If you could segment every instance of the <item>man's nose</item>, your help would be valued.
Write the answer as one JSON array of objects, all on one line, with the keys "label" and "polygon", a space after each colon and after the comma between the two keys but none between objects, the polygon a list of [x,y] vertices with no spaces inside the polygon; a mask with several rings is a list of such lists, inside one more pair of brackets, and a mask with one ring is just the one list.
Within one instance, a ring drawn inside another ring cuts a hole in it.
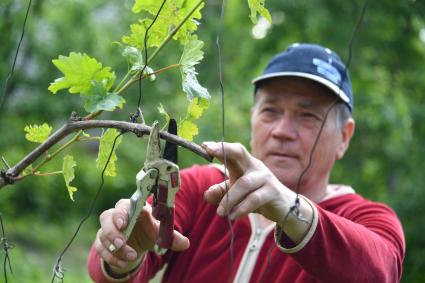
[{"label": "man's nose", "polygon": [[276,138],[283,139],[289,139],[291,140],[296,139],[298,133],[297,128],[297,126],[293,118],[288,115],[282,115],[279,120],[276,124],[272,131],[272,136]]}]

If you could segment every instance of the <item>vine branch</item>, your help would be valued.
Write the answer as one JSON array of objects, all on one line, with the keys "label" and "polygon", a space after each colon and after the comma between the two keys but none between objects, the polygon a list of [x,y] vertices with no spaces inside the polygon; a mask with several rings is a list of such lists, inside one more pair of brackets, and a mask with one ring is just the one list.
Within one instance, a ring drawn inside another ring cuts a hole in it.
[{"label": "vine branch", "polygon": [[[87,129],[100,128],[113,128],[129,132],[133,132],[136,136],[141,137],[151,132],[151,127],[146,125],[114,120],[100,120],[78,121],[70,119],[70,120],[54,133],[44,142],[37,147],[14,166],[5,171],[0,177],[0,189],[14,181],[20,180],[19,175],[22,171],[36,160],[53,146],[70,134],[76,131]],[[202,147],[195,143],[190,142],[180,137],[167,133],[169,132],[160,131],[160,138],[179,145],[189,150],[202,157],[208,161],[212,161],[212,157],[208,155],[206,151]]]}]

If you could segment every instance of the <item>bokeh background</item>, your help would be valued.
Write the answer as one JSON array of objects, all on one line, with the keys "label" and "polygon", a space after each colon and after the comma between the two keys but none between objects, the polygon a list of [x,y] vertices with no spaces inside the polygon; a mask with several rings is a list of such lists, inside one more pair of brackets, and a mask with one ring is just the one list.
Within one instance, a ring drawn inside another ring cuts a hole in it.
[{"label": "bokeh background", "polygon": [[[425,2],[420,0],[380,0],[370,2],[366,15],[353,44],[350,72],[355,96],[354,116],[357,122],[356,133],[347,156],[337,164],[332,176],[332,182],[350,184],[360,193],[374,200],[389,204],[398,214],[405,229],[407,248],[402,282],[425,282],[425,239],[422,230],[425,220],[425,177],[423,165],[425,156]],[[13,166],[37,145],[24,140],[24,125],[47,122],[57,130],[66,120],[72,111],[85,115],[80,98],[63,92],[53,95],[47,90],[48,84],[61,75],[50,61],[60,55],[68,55],[70,51],[85,52],[116,71],[118,80],[126,73],[127,65],[117,46],[111,43],[129,33],[129,25],[137,19],[130,11],[132,0],[35,0],[31,9],[24,39],[14,75],[10,81],[5,102],[0,112],[0,155]],[[274,18],[271,26],[262,18],[254,26],[249,19],[249,11],[246,1],[228,1],[222,32],[223,77],[225,92],[225,139],[230,142],[240,142],[249,147],[250,130],[249,117],[252,100],[251,79],[261,72],[269,58],[293,42],[310,42],[322,44],[340,53],[344,61],[348,60],[348,45],[362,8],[363,1],[318,0],[267,0],[266,5]],[[14,273],[9,282],[50,282],[52,268],[58,255],[87,211],[100,182],[100,171],[95,165],[98,143],[91,142],[74,145],[70,150],[77,162],[75,185],[79,189],[75,196],[75,202],[70,202],[62,176],[32,177],[0,190],[0,212],[3,217],[7,238],[16,246],[10,253]],[[118,199],[130,196],[135,189],[134,177],[143,164],[146,142],[127,134],[118,150],[118,177],[107,177],[105,186],[93,214],[64,258],[65,282],[90,282],[85,265],[88,250],[98,228],[97,220],[100,212],[112,206]],[[221,102],[217,72],[217,49],[215,45],[216,34],[220,27],[221,1],[211,0],[205,6],[198,34],[205,43],[205,59],[198,68],[200,81],[212,94],[211,106],[199,121],[200,135],[195,138],[195,142],[221,139]],[[148,122],[161,118],[156,109],[161,102],[171,115],[177,118],[185,114],[186,98],[182,92],[179,70],[173,70],[158,76],[156,82],[144,84],[142,104]],[[28,1],[0,0],[0,79],[3,84],[9,72],[19,38]],[[134,85],[126,95],[127,105],[120,111],[102,114],[101,118],[127,121],[136,104],[137,89]],[[172,43],[162,51],[152,67],[156,69],[179,61],[181,48]],[[180,167],[187,167],[204,161],[189,151],[180,150]],[[61,170],[62,156],[47,165],[42,172]]]}]

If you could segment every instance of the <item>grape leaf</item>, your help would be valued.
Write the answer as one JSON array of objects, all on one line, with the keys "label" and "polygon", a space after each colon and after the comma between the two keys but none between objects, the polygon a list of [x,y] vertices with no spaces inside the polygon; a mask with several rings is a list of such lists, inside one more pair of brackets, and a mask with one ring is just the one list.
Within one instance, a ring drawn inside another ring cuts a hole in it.
[{"label": "grape leaf", "polygon": [[130,66],[132,66],[128,69],[133,73],[144,69],[144,73],[145,75],[149,75],[148,77],[151,81],[155,81],[156,77],[153,73],[154,73],[154,71],[151,67],[147,66],[145,66],[144,62],[144,58],[142,52],[138,48],[131,46],[125,46],[123,49],[122,54],[127,60]]},{"label": "grape leaf", "polygon": [[188,120],[183,120],[178,130],[178,136],[179,136],[189,141],[192,141],[194,136],[198,135],[198,128],[192,121]]},{"label": "grape leaf", "polygon": [[209,100],[202,98],[196,98],[192,99],[188,106],[187,112],[187,116],[190,118],[195,119],[199,119],[202,115],[204,110],[206,110],[209,106]]},{"label": "grape leaf", "polygon": [[43,125],[29,125],[25,126],[24,131],[28,133],[24,137],[29,141],[38,143],[42,143],[47,139],[50,134],[53,128],[46,123],[41,124]]},{"label": "grape leaf", "polygon": [[265,0],[248,0],[248,4],[251,11],[250,17],[251,21],[255,24],[257,23],[257,13],[258,13],[265,18],[271,25],[272,21],[272,18],[270,13],[264,5],[265,5]]},{"label": "grape leaf", "polygon": [[105,176],[116,176],[116,165],[115,163],[117,159],[115,152],[123,137],[120,137],[116,140],[115,147],[112,153],[111,152],[112,146],[115,139],[118,134],[119,134],[117,130],[113,129],[108,129],[102,136],[100,140],[99,147],[98,157],[96,161],[96,167],[103,170],[110,154],[111,154],[111,157],[107,167],[105,171]]},{"label": "grape leaf", "polygon": [[[152,19],[146,19],[142,20],[139,20],[139,23],[131,24],[130,27],[131,32],[130,36],[122,36],[122,42],[129,45],[142,50],[144,49],[144,45],[145,35],[147,29],[152,22]],[[157,27],[158,23],[155,23],[153,27],[148,31],[148,36],[146,44],[147,47],[156,47],[160,46],[161,42],[167,37],[168,32],[166,29],[162,29]]]},{"label": "grape leaf", "polygon": [[183,72],[183,79],[182,86],[183,90],[186,94],[189,101],[197,97],[208,99],[210,99],[210,96],[208,90],[204,87],[200,85],[196,77],[197,73],[194,68],[188,68],[184,74]]},{"label": "grape leaf", "polygon": [[170,117],[168,113],[166,111],[162,104],[159,104],[161,105],[157,108],[159,112],[163,117],[164,115],[165,121],[166,119],[166,124],[168,124],[170,119]]},{"label": "grape leaf", "polygon": [[193,67],[200,62],[203,58],[204,52],[202,51],[203,45],[204,47],[204,42],[198,39],[196,35],[195,35],[188,37],[188,40],[184,47],[184,49],[181,57],[180,62],[179,62],[183,69],[187,69]]},{"label": "grape leaf", "polygon": [[53,64],[63,73],[64,77],[59,78],[49,85],[49,89],[54,95],[60,90],[68,88],[70,93],[76,93],[85,94],[89,92],[92,86],[92,81],[96,81],[105,85],[105,88],[109,90],[115,80],[115,74],[111,71],[110,67],[102,67],[101,63],[85,54],[71,52],[68,57],[60,55],[58,59],[52,60]]},{"label": "grape leaf", "polygon": [[83,96],[86,100],[84,106],[84,108],[87,112],[92,113],[101,110],[109,111],[113,111],[116,107],[122,108],[126,101],[123,97],[118,95],[114,93],[108,93],[104,86],[99,84],[97,81],[93,81],[93,86],[91,90],[90,90],[88,94]]},{"label": "grape leaf", "polygon": [[137,48],[132,46],[125,46],[124,48],[123,46],[122,53],[120,54],[126,58],[130,64],[130,65],[139,64],[143,64],[143,56],[140,50],[140,49]]},{"label": "grape leaf", "polygon": [[74,173],[74,168],[76,165],[76,163],[71,155],[66,155],[63,159],[62,171],[67,189],[71,200],[74,201],[73,194],[73,193],[77,191],[77,187],[70,186],[70,182],[72,182],[75,176]]},{"label": "grape leaf", "polygon": [[180,66],[182,77],[182,86],[183,90],[186,94],[189,101],[196,97],[200,97],[210,99],[210,96],[207,89],[201,86],[198,81],[196,77],[197,73],[194,66],[200,62],[203,58],[203,53],[202,48],[204,44],[194,35],[187,38],[189,38],[184,47],[184,49],[179,63],[181,67]]},{"label": "grape leaf", "polygon": [[[169,1],[165,3],[156,21],[148,32],[148,36],[147,47],[159,46],[164,40],[172,29],[180,24],[190,11],[194,8],[198,1],[196,0],[188,0],[184,1],[180,0],[178,1]],[[198,26],[198,22],[196,21],[202,18],[201,10],[205,4],[203,2],[180,28],[172,38],[184,44],[187,39],[187,34],[190,34],[197,30]],[[139,21],[139,23],[131,25],[131,35],[123,37],[123,42],[136,47],[143,49],[144,44],[145,32],[152,21],[150,19],[143,21]],[[145,10],[153,16],[156,16],[163,1],[151,0],[136,0],[132,8],[133,13],[139,13]]]}]

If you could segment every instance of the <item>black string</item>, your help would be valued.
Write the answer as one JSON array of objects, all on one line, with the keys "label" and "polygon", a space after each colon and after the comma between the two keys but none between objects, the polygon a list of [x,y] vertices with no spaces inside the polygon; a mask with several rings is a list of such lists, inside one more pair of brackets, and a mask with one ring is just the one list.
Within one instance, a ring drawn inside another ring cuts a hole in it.
[{"label": "black string", "polygon": [[[220,23],[218,33],[217,31],[216,43],[218,55],[218,76],[221,94],[221,144],[223,157],[224,171],[224,179],[227,180],[227,157],[226,152],[224,147],[225,135],[225,102],[224,87],[222,75],[222,56],[221,51],[220,36],[223,29],[226,0],[222,1],[220,16]],[[233,278],[234,262],[234,243],[235,237],[232,222],[230,218],[230,214],[228,202],[229,202],[228,194],[226,192],[225,196],[226,204],[226,212],[228,224],[230,231],[231,236],[230,241],[230,269],[229,282],[232,282]],[[227,181],[225,181],[225,191],[228,192],[229,190]]]},{"label": "black string", "polygon": [[10,249],[14,248],[14,245],[9,243],[7,239],[3,222],[2,214],[0,212],[0,220],[1,226],[2,236],[0,239],[0,245],[2,246],[3,254],[4,252],[3,270],[5,282],[6,283],[8,282],[7,272],[7,268],[9,268],[11,274],[13,274],[13,272],[10,258],[9,251]]},{"label": "black string", "polygon": [[[358,30],[363,22],[367,9],[370,0],[365,0],[364,4],[363,4],[360,16],[353,31],[349,41],[348,50],[348,56],[341,81],[338,90],[338,94],[335,100],[326,111],[324,118],[320,127],[314,143],[311,150],[308,164],[301,173],[298,179],[296,189],[296,197],[293,205],[291,206],[282,223],[277,236],[278,242],[281,238],[283,233],[283,228],[287,221],[290,215],[295,215],[298,219],[302,221],[307,221],[300,214],[299,208],[300,204],[300,198],[299,196],[302,179],[307,172],[310,168],[312,164],[312,159],[321,135],[329,114],[332,109],[340,102],[339,98],[342,90],[342,85],[345,80],[347,76],[348,69],[351,64],[352,56],[352,52],[354,41],[357,35]],[[275,241],[274,243],[269,249],[267,253],[267,262],[265,270],[261,277],[259,281],[261,283],[265,278],[265,276],[269,270],[271,261],[271,254],[274,249],[277,245]]]},{"label": "black string", "polygon": [[12,66],[9,74],[7,77],[3,86],[3,95],[0,101],[0,114],[4,103],[6,100],[9,79],[13,76],[17,59],[19,53],[20,47],[24,37],[26,24],[30,10],[32,4],[32,0],[29,0],[24,20],[21,31],[21,34],[15,54]]},{"label": "black string", "polygon": [[106,170],[111,158],[115,148],[117,139],[121,136],[127,132],[122,131],[121,133],[116,136],[113,142],[112,147],[107,160],[103,169],[101,173],[101,183],[90,205],[87,213],[80,222],[72,237],[63,250],[60,254],[56,261],[55,265],[53,269],[53,273],[51,283],[53,283],[57,277],[62,283],[64,279],[64,270],[62,267],[62,259],[65,254],[71,245],[78,234],[82,226],[85,222],[91,215],[93,211],[98,198],[103,189],[105,181],[104,178],[104,174]]},{"label": "black string", "polygon": [[131,121],[134,123],[137,119],[140,116],[143,124],[145,123],[142,111],[140,105],[141,107],[142,89],[142,80],[143,74],[147,68],[148,60],[147,44],[148,34],[149,30],[151,29],[153,25],[156,21],[158,17],[166,2],[166,0],[163,0],[163,1],[158,11],[150,25],[148,27],[145,31],[144,40],[144,65],[140,72],[139,77],[138,83],[139,93],[136,111],[131,117]]}]

